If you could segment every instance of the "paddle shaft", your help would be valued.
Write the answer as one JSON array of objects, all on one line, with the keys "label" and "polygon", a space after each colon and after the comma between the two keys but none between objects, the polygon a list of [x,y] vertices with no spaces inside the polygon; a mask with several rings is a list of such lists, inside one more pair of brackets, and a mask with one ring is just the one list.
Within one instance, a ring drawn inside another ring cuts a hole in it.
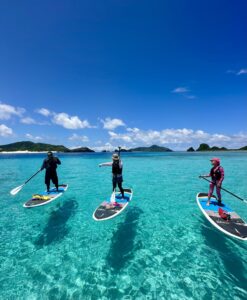
[{"label": "paddle shaft", "polygon": [[[247,203],[247,201],[244,199],[235,194],[228,190],[222,187],[219,188],[226,192],[230,194],[240,200],[246,203]],[[210,183],[214,183],[213,182],[204,177],[200,177],[202,178]]]},{"label": "paddle shaft", "polygon": [[119,159],[120,157],[121,153],[120,155],[121,151],[121,147],[119,145],[118,150]]},{"label": "paddle shaft", "polygon": [[26,184],[34,177],[42,170],[40,169],[28,179],[24,182],[24,186]]}]

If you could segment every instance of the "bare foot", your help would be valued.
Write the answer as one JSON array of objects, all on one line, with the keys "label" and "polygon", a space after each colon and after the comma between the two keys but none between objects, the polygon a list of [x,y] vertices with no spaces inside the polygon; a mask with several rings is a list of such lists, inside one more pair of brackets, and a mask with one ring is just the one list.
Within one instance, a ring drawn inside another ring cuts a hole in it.
[{"label": "bare foot", "polygon": [[210,200],[209,202],[208,200],[206,205],[209,206],[210,206]]}]

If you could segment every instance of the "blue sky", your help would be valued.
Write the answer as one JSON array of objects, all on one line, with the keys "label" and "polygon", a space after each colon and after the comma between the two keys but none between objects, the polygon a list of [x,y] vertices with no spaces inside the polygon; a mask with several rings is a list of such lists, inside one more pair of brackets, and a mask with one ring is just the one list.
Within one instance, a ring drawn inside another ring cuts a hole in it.
[{"label": "blue sky", "polygon": [[0,144],[23,140],[28,140],[60,144],[71,147],[86,145],[99,150],[120,145],[128,147],[143,145],[159,144],[175,149],[186,149],[189,145],[198,146],[200,142],[231,147],[247,146],[247,22],[247,1],[198,1],[194,0],[156,1],[99,1],[2,1],[0,5]]}]

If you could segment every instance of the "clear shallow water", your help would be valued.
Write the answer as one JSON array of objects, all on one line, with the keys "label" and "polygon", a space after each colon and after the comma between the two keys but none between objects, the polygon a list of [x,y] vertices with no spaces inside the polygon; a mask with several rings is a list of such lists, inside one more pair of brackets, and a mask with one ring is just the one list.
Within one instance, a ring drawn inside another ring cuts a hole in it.
[{"label": "clear shallow water", "polygon": [[[111,192],[111,177],[109,168],[97,168],[98,163],[110,160],[110,154],[70,155],[61,155],[62,165],[58,170],[61,183],[69,183],[69,189],[63,196],[49,205],[32,209],[25,209],[21,206],[34,193],[44,190],[42,173],[33,179],[16,197],[11,197],[8,192],[33,174],[41,165],[43,155],[0,155],[0,166],[1,197],[0,206],[0,299],[233,299],[247,299],[247,244],[227,237],[213,228],[201,214],[195,200],[196,192],[208,190],[208,184],[198,178],[199,174],[208,172],[210,165],[208,161],[212,154],[202,153],[166,153],[164,154],[123,154],[125,186],[134,188],[134,199],[122,215],[106,222],[95,222],[92,218],[93,211]],[[247,199],[247,155],[243,153],[219,153],[226,173],[224,186]],[[223,192],[224,200],[244,218],[247,219],[247,206]]]}]

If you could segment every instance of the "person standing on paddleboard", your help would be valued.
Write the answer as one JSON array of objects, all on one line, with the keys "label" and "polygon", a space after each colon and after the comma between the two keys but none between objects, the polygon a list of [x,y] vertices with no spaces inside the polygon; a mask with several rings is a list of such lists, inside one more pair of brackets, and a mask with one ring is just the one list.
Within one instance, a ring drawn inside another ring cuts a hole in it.
[{"label": "person standing on paddleboard", "polygon": [[224,170],[222,166],[220,164],[220,159],[218,158],[213,158],[209,161],[211,161],[213,167],[211,169],[209,174],[207,175],[202,175],[199,177],[211,177],[211,182],[209,188],[207,206],[211,205],[210,204],[210,200],[213,194],[214,189],[216,186],[216,191],[218,200],[218,204],[221,205],[221,186],[224,179]]},{"label": "person standing on paddleboard", "polygon": [[50,183],[51,179],[58,192],[58,178],[56,168],[57,170],[57,165],[61,165],[61,161],[56,157],[52,155],[54,154],[50,151],[48,151],[47,156],[46,160],[45,158],[44,160],[40,170],[42,171],[42,170],[46,169],[45,179],[45,183],[47,187],[47,191],[49,194],[50,188]]},{"label": "person standing on paddleboard", "polygon": [[120,155],[116,153],[115,152],[112,156],[112,162],[103,163],[99,165],[99,167],[106,166],[111,166],[112,168],[112,177],[113,191],[114,193],[117,185],[122,195],[122,198],[124,198],[124,190],[122,186],[123,178],[122,176],[123,166],[122,160],[120,159]]}]

